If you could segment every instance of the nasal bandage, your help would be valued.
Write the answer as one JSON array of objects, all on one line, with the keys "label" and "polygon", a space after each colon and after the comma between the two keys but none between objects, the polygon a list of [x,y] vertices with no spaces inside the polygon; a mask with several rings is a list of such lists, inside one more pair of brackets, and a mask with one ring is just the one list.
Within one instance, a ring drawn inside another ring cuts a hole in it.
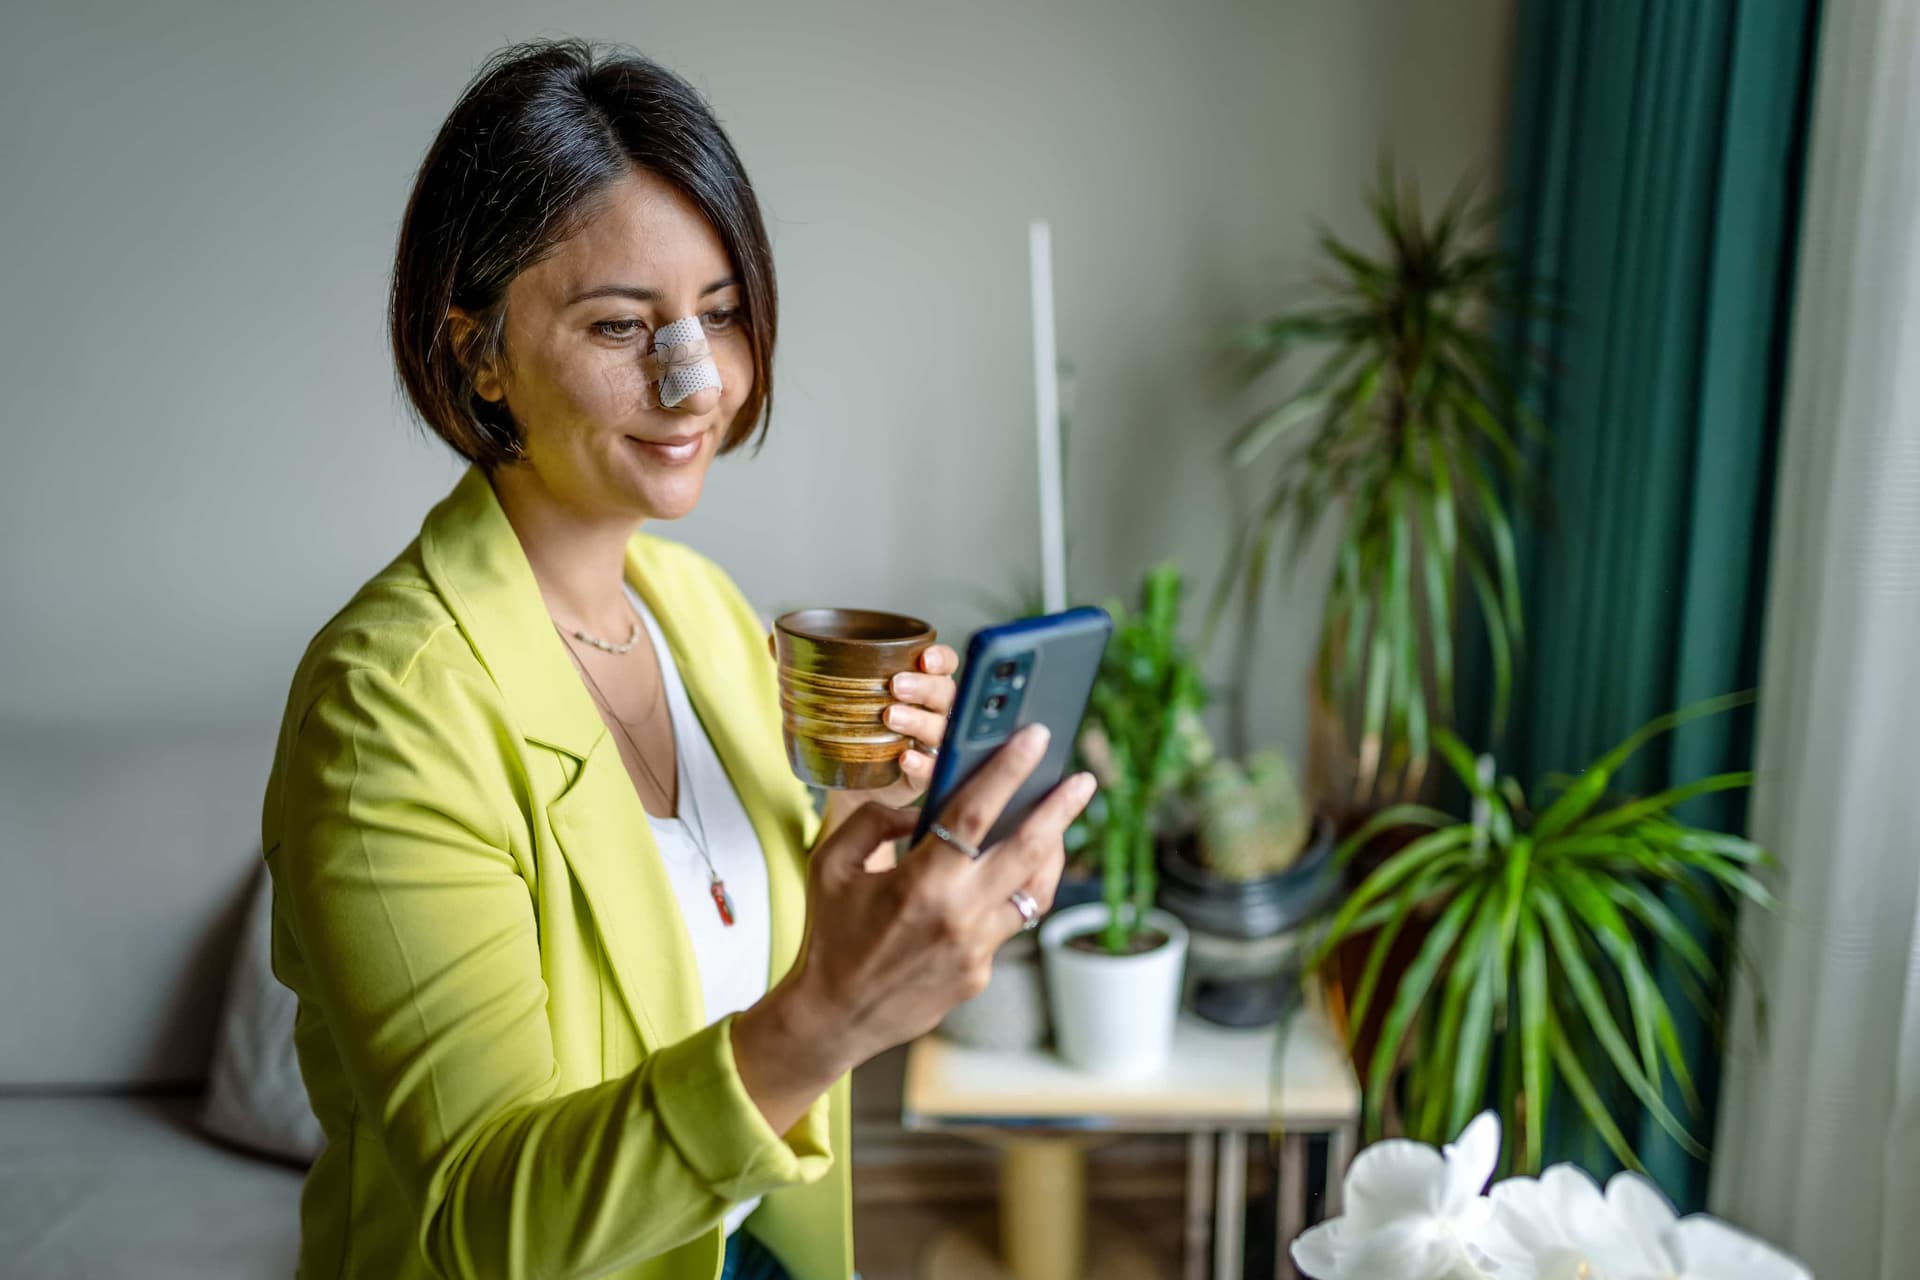
[{"label": "nasal bandage", "polygon": [[653,336],[653,348],[650,358],[650,375],[658,384],[658,398],[661,405],[670,408],[706,388],[721,389],[721,381],[699,318],[689,315],[656,329]]}]

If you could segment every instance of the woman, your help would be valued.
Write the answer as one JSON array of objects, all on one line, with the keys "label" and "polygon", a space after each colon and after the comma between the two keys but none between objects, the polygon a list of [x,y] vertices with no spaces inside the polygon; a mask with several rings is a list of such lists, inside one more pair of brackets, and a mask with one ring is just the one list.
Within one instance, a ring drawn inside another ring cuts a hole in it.
[{"label": "woman", "polygon": [[983,985],[993,950],[1050,900],[1062,862],[1061,833],[1093,791],[1085,775],[1062,784],[1013,838],[981,855],[974,848],[1039,755],[1043,732],[1014,740],[942,814],[946,834],[894,866],[889,843],[906,834],[953,696],[954,652],[941,645],[895,684],[886,722],[922,744],[903,758],[904,782],[878,795],[836,795],[820,819],[784,760],[774,671],[760,621],[723,573],[693,552],[635,530],[694,508],[710,461],[763,430],[776,329],[773,267],[754,196],[732,147],[690,86],[652,64],[564,43],[508,50],[470,85],[423,162],[400,234],[390,312],[395,361],[419,416],[473,465],[408,546],[314,638],[294,678],[264,808],[277,974],[300,997],[296,1041],[310,1100],[329,1140],[303,1192],[301,1275],[362,1277],[847,1277],[851,1270],[846,1075],[859,1062],[925,1031]]}]

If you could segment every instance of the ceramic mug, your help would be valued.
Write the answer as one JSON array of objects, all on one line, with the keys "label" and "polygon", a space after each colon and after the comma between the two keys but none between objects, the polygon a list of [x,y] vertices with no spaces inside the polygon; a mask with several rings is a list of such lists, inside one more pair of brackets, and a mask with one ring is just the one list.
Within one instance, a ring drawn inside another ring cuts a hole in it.
[{"label": "ceramic mug", "polygon": [[919,655],[936,642],[936,632],[927,622],[908,616],[870,610],[821,608],[790,612],[776,620],[774,635],[785,744],[792,769],[805,782],[828,789],[870,790],[887,786],[901,778],[899,758],[913,742],[885,725],[883,713],[895,700],[888,687],[893,674],[918,670]]}]

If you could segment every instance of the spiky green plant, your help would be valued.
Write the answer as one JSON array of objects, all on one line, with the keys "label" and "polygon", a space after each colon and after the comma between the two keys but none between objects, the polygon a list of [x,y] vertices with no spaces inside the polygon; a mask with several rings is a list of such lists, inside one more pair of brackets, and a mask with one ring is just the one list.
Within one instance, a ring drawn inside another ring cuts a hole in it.
[{"label": "spiky green plant", "polygon": [[[1736,836],[1690,827],[1673,816],[1676,808],[1694,797],[1749,785],[1746,771],[1712,776],[1641,798],[1608,798],[1622,765],[1645,743],[1687,721],[1748,701],[1733,696],[1704,702],[1653,720],[1571,780],[1533,814],[1512,778],[1494,785],[1491,759],[1475,759],[1450,732],[1437,733],[1436,746],[1472,796],[1476,816],[1467,823],[1413,804],[1389,807],[1345,841],[1336,856],[1348,860],[1384,830],[1412,826],[1426,831],[1371,871],[1333,919],[1320,958],[1344,939],[1378,928],[1349,1008],[1349,1030],[1357,1036],[1377,999],[1387,1003],[1366,1075],[1366,1123],[1376,1134],[1401,1061],[1405,1060],[1403,1127],[1409,1136],[1431,1142],[1447,1139],[1491,1099],[1500,1111],[1515,1172],[1537,1170],[1549,1097],[1560,1084],[1624,1165],[1639,1165],[1605,1098],[1623,1087],[1687,1151],[1701,1152],[1685,1121],[1666,1104],[1664,1080],[1672,1079],[1691,1112],[1700,1105],[1669,1007],[1654,975],[1669,960],[1688,997],[1711,1022],[1719,976],[1712,954],[1725,952],[1733,925],[1723,899],[1731,893],[1770,909],[1773,899],[1754,871],[1771,860],[1760,846]],[[1415,919],[1429,926],[1413,960],[1380,987],[1396,938]],[[1674,902],[1689,904],[1714,932],[1706,947],[1681,923]],[[1499,1080],[1489,1086],[1489,1062],[1498,1053]]]},{"label": "spiky green plant", "polygon": [[1091,695],[1081,750],[1101,781],[1103,802],[1093,837],[1100,854],[1108,917],[1100,935],[1102,947],[1118,955],[1129,951],[1154,902],[1157,886],[1154,839],[1160,804],[1191,772],[1197,753],[1198,713],[1207,698],[1200,672],[1179,638],[1182,574],[1175,564],[1162,564],[1146,574],[1136,613],[1116,601],[1107,606],[1116,624]]},{"label": "spiky green plant", "polygon": [[1476,237],[1491,208],[1472,204],[1464,187],[1432,222],[1422,216],[1416,192],[1400,189],[1388,172],[1369,202],[1385,251],[1375,258],[1324,229],[1318,240],[1328,269],[1315,304],[1277,317],[1242,334],[1255,374],[1265,374],[1303,349],[1319,352],[1319,363],[1297,388],[1249,422],[1230,443],[1229,460],[1237,471],[1257,467],[1284,441],[1296,441],[1279,459],[1252,521],[1237,533],[1209,612],[1208,641],[1236,594],[1243,610],[1237,668],[1242,702],[1255,664],[1253,639],[1277,538],[1284,532],[1295,559],[1326,516],[1336,516],[1340,532],[1335,572],[1326,597],[1315,669],[1317,693],[1336,714],[1353,750],[1354,794],[1332,799],[1365,810],[1379,793],[1412,795],[1424,775],[1434,728],[1452,721],[1457,595],[1467,591],[1480,608],[1493,668],[1496,722],[1504,721],[1522,615],[1507,493],[1518,490],[1524,469],[1516,435],[1545,433],[1512,393],[1516,360],[1487,334],[1499,311],[1538,305],[1506,287],[1503,256]]}]

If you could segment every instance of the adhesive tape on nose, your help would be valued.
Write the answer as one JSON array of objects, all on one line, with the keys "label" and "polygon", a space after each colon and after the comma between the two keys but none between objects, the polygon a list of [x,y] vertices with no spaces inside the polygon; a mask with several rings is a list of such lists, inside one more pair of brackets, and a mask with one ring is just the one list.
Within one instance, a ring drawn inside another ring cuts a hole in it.
[{"label": "adhesive tape on nose", "polygon": [[654,332],[652,358],[656,367],[659,386],[658,397],[662,406],[673,407],[698,392],[710,388],[717,390],[721,388],[720,376],[698,317],[684,317],[661,327]]}]

